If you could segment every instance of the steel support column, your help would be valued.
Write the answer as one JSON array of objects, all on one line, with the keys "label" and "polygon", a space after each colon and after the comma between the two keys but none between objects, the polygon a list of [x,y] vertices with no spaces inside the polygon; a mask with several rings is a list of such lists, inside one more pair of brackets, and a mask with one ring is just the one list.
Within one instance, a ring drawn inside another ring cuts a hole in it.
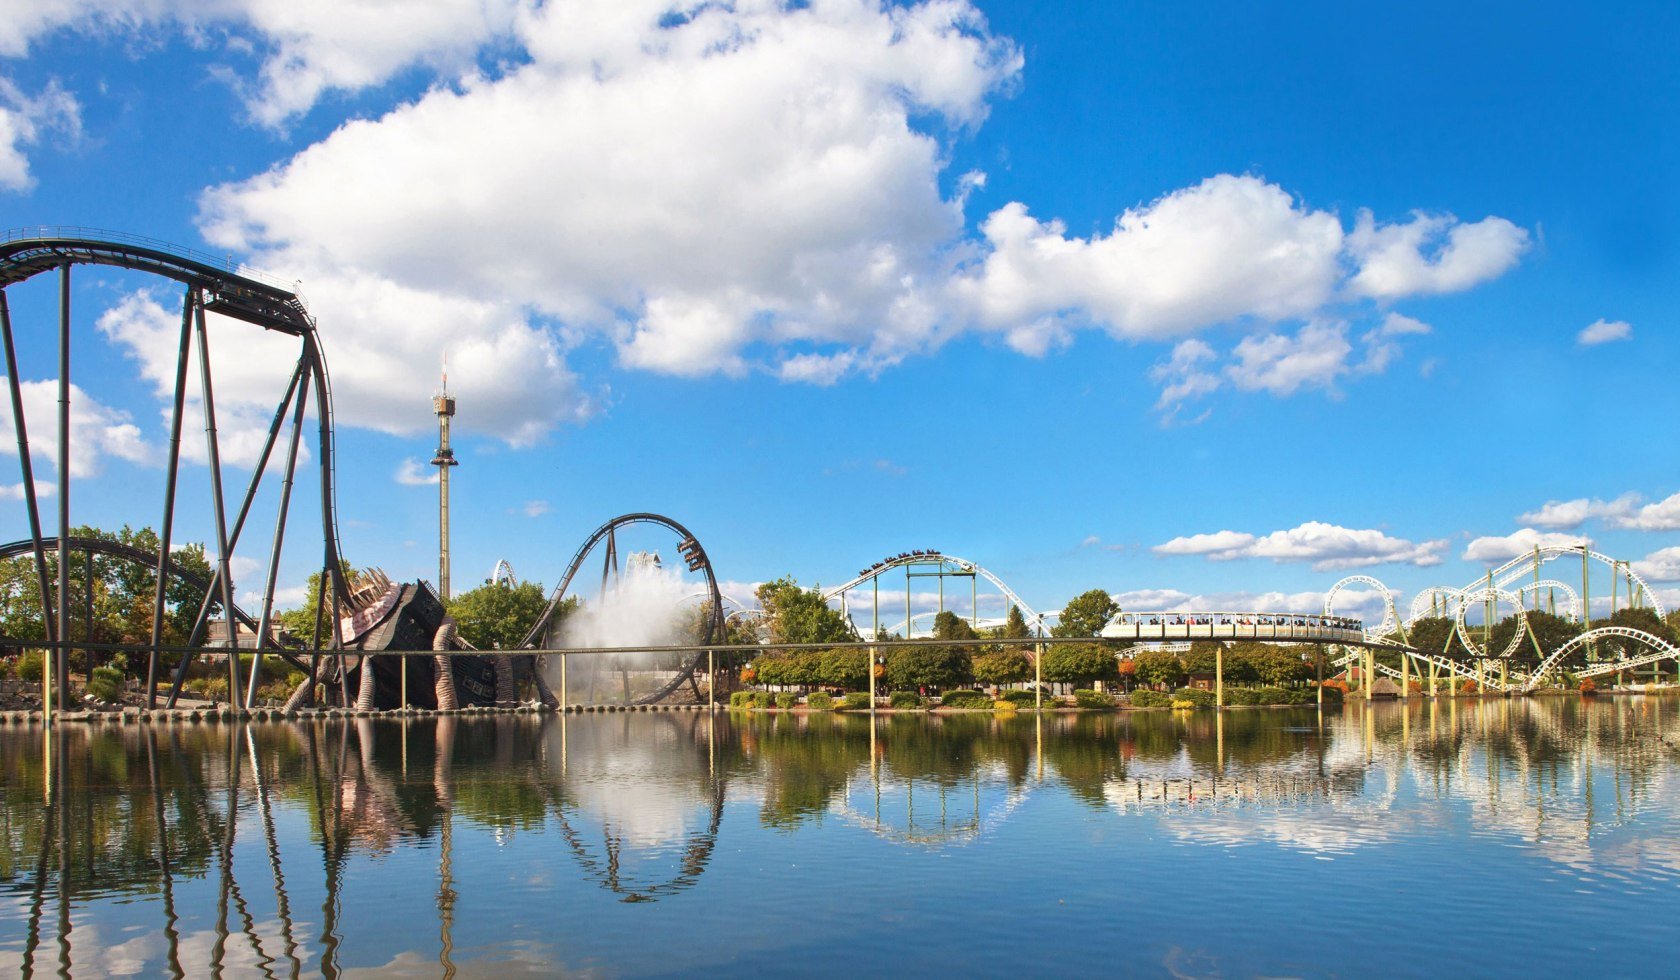
[{"label": "steel support column", "polygon": [[[32,554],[43,618],[44,636],[50,641],[56,634],[56,623],[46,567],[38,500],[21,394],[20,370],[17,361],[7,298],[4,290],[0,288],[0,343],[6,360],[8,385],[19,455],[22,489],[33,547]],[[52,660],[50,654],[44,662],[42,684],[44,718],[51,716],[50,671]]]},{"label": "steel support column", "polygon": [[146,685],[146,704],[148,709],[155,708],[158,659],[157,647],[161,644],[166,595],[168,558],[172,542],[173,518],[179,467],[180,442],[191,340],[191,327],[194,307],[197,301],[197,290],[189,288],[185,293],[176,365],[175,386],[171,418],[170,438],[165,478],[165,501],[160,534],[151,637],[151,650],[148,657]]},{"label": "steel support column", "polygon": [[235,708],[240,706],[240,688],[237,634],[230,566],[231,558],[222,484],[209,347],[203,306],[195,307],[195,323],[198,340],[201,383],[206,436],[218,554],[218,572],[227,633],[228,650],[229,698]]}]

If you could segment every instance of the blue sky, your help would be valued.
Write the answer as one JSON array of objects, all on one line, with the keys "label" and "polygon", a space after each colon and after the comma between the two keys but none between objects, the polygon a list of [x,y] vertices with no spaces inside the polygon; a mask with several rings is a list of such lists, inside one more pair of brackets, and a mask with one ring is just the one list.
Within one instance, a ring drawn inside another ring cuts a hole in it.
[{"label": "blue sky", "polygon": [[[435,490],[398,479],[435,445],[428,401],[445,351],[459,398],[454,540],[458,589],[506,558],[524,575],[552,584],[582,537],[613,513],[661,510],[694,528],[728,581],[839,582],[883,555],[932,546],[982,562],[1042,609],[1098,585],[1137,605],[1198,601],[1308,607],[1343,573],[1368,572],[1406,595],[1431,584],[1461,585],[1516,549],[1581,535],[1640,569],[1670,599],[1680,578],[1680,458],[1662,433],[1676,409],[1675,284],[1680,258],[1674,7],[1417,4],[1382,11],[1344,4],[879,4],[433,3],[396,18],[371,3],[64,1],[14,10],[0,30],[0,205],[7,225],[76,224],[149,235],[302,280],[333,371],[340,421],[339,506],[346,556],[406,578],[435,574]],[[179,294],[146,279],[92,271],[78,278],[76,382],[88,397],[87,474],[71,481],[77,521],[156,524],[165,426],[153,365]],[[266,426],[274,359],[230,329],[224,429]],[[27,380],[54,379],[49,288],[36,282],[10,290]],[[310,527],[294,518],[281,586],[296,588],[315,559]],[[24,537],[23,508],[12,476],[0,477],[0,537]],[[208,538],[202,507],[188,507],[183,532]]]}]

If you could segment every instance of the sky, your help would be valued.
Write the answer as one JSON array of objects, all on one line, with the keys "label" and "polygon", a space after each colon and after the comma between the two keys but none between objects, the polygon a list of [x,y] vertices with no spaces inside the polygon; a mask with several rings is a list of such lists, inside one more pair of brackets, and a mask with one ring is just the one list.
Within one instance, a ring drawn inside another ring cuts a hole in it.
[{"label": "sky", "polygon": [[[1671,606],[1680,601],[1680,452],[1661,433],[1678,408],[1680,252],[1678,9],[1666,4],[1255,5],[829,0],[741,3],[301,0],[0,0],[0,225],[90,227],[158,239],[300,283],[333,374],[341,541],[348,560],[403,578],[436,578],[435,393],[445,359],[457,406],[452,510],[455,589],[478,583],[504,558],[525,578],[553,585],[588,532],[620,512],[660,511],[694,530],[732,592],[780,575],[832,586],[891,553],[934,547],[982,563],[1041,611],[1098,586],[1132,609],[1181,605],[1314,611],[1342,575],[1370,574],[1407,599],[1430,585],[1462,586],[1519,551],[1582,540],[1633,565]],[[117,269],[83,269],[74,275],[72,520],[104,526],[159,524],[179,288]],[[217,409],[228,487],[243,487],[296,348],[213,317]],[[46,277],[9,288],[38,475],[55,487],[56,287]],[[186,438],[180,536],[212,540],[203,440]],[[281,568],[282,605],[320,562],[320,532],[295,507]],[[9,409],[0,429],[0,538],[27,536]],[[246,596],[265,568],[275,495],[266,483],[234,572]],[[1578,565],[1547,572],[1579,584]]]}]

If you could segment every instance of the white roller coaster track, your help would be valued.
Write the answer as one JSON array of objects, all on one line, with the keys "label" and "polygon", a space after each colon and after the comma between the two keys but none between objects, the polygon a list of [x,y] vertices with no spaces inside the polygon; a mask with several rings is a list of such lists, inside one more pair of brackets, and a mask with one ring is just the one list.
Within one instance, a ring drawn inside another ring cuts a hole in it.
[{"label": "white roller coaster track", "polygon": [[1581,603],[1579,595],[1571,586],[1559,580],[1551,579],[1544,579],[1523,586],[1517,593],[1526,602],[1530,596],[1547,590],[1554,590],[1564,593],[1568,600],[1565,614],[1565,618],[1575,622],[1581,622]]},{"label": "white roller coaster track", "polygon": [[[1462,595],[1455,614],[1454,627],[1462,645],[1476,658],[1503,659],[1511,657],[1521,646],[1529,631],[1526,612],[1518,595],[1501,588],[1484,588]],[[1497,655],[1490,654],[1475,641],[1466,622],[1466,613],[1471,606],[1478,603],[1490,603],[1489,627],[1494,621],[1501,600],[1514,607],[1518,623],[1506,648]]]},{"label": "white roller coaster track", "polygon": [[1375,637],[1383,637],[1392,635],[1398,627],[1399,619],[1394,596],[1385,584],[1371,576],[1359,574],[1346,577],[1335,583],[1326,595],[1324,606],[1324,616],[1335,616],[1333,608],[1335,598],[1340,591],[1351,585],[1366,585],[1378,591],[1383,596],[1383,610],[1382,619],[1377,626],[1366,628],[1366,634]]},{"label": "white roller coaster track", "polygon": [[1049,614],[1038,613],[996,575],[974,562],[947,554],[924,554],[892,559],[842,585],[825,590],[821,596],[826,603],[838,598],[842,604],[842,611],[850,618],[846,597],[849,592],[893,569],[915,564],[939,563],[954,566],[961,572],[971,572],[983,578],[1004,595],[1008,602],[1019,608],[1030,629],[1041,631]]},{"label": "white roller coaster track", "polygon": [[1532,691],[1571,653],[1599,640],[1611,638],[1631,639],[1653,648],[1653,652],[1639,657],[1622,659],[1595,664],[1574,672],[1577,676],[1588,677],[1643,666],[1667,659],[1680,659],[1680,648],[1644,631],[1620,626],[1605,626],[1582,633],[1561,646],[1543,661],[1530,676],[1523,690]]}]

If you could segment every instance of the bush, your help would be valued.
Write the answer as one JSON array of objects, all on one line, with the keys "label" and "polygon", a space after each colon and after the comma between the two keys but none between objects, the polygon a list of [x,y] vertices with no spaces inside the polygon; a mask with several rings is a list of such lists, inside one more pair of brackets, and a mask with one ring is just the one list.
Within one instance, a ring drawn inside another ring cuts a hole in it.
[{"label": "bush", "polygon": [[832,696],[825,692],[817,692],[809,695],[806,699],[807,706],[814,710],[832,710],[834,703]]},{"label": "bush", "polygon": [[1205,708],[1214,706],[1215,700],[1213,692],[1194,688],[1181,688],[1171,695],[1172,706],[1181,707]]},{"label": "bush", "polygon": [[757,692],[749,690],[738,690],[730,694],[729,708],[743,710],[753,708]]},{"label": "bush", "polygon": [[1259,692],[1251,688],[1227,688],[1224,694],[1226,704],[1234,706],[1252,706],[1260,704]]},{"label": "bush", "polygon": [[944,694],[941,699],[941,704],[946,707],[957,708],[978,708],[983,709],[990,708],[993,700],[982,692],[970,690],[956,690]]},{"label": "bush", "polygon": [[1257,690],[1258,703],[1264,705],[1279,705],[1291,703],[1288,691],[1277,687],[1265,687]]},{"label": "bush", "polygon": [[[1032,707],[1037,704],[1037,695],[1033,690],[1011,689],[1000,693],[999,700],[1007,702],[1019,708]],[[1052,706],[1056,703],[1054,698],[1046,694],[1044,701]]]},{"label": "bush", "polygon": [[870,695],[866,692],[850,692],[841,697],[841,710],[868,710],[870,706]]},{"label": "bush", "polygon": [[1578,689],[1580,694],[1585,695],[1594,695],[1598,687],[1595,682],[1591,677],[1580,679]]},{"label": "bush", "polygon": [[109,704],[117,702],[120,698],[124,682],[124,672],[115,666],[106,665],[94,668],[87,682],[86,688],[89,695],[99,702]]},{"label": "bush", "polygon": [[224,676],[209,676],[190,679],[185,686],[188,690],[198,695],[200,699],[214,701],[228,701],[228,679]]},{"label": "bush", "polygon": [[917,693],[910,691],[894,691],[890,697],[889,706],[894,709],[920,709],[923,705],[923,700]]},{"label": "bush", "polygon": [[29,650],[18,656],[13,664],[13,676],[20,680],[37,682],[41,682],[44,665],[44,657],[42,652],[38,650]]},{"label": "bush", "polygon": [[[1341,704],[1345,699],[1345,685],[1340,686],[1331,684],[1327,682],[1324,686],[1322,690],[1324,702],[1327,704]],[[1316,700],[1316,692],[1314,696]]]},{"label": "bush", "polygon": [[1130,693],[1129,700],[1130,706],[1138,708],[1169,707],[1172,701],[1172,696],[1163,693],[1147,689],[1138,689]]},{"label": "bush", "polygon": [[774,703],[776,708],[785,710],[797,707],[799,699],[796,694],[789,692],[782,692],[775,695]]},{"label": "bush", "polygon": [[1084,709],[1101,709],[1108,710],[1114,708],[1115,702],[1108,694],[1088,689],[1078,689],[1073,692],[1075,706]]}]

